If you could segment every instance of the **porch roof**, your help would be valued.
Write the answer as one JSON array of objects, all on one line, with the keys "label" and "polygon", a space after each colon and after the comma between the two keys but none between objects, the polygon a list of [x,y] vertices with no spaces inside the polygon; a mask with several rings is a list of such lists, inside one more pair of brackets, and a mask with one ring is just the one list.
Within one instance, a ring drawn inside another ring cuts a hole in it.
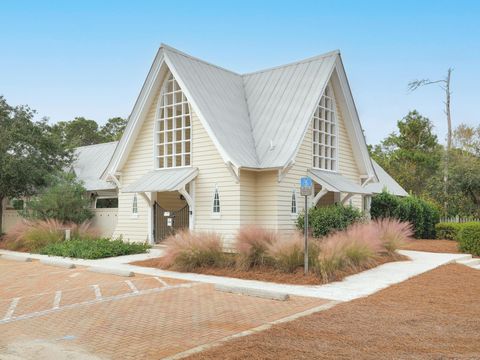
[{"label": "porch roof", "polygon": [[122,189],[120,190],[125,193],[155,192],[178,191],[195,178],[198,174],[198,168],[190,167],[184,167],[180,168],[174,168],[154,170],[144,175],[138,180]]},{"label": "porch roof", "polygon": [[366,189],[358,184],[357,184],[338,173],[326,171],[324,171],[317,169],[309,169],[309,175],[311,175],[313,180],[319,184],[328,191],[345,193],[362,194],[368,195],[372,193]]}]

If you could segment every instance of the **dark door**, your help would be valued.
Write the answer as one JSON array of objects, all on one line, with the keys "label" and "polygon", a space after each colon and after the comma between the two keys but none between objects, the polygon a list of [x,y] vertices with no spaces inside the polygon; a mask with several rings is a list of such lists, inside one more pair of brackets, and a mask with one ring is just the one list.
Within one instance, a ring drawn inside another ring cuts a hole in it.
[{"label": "dark door", "polygon": [[154,223],[154,235],[155,243],[158,243],[170,235],[181,229],[189,229],[189,207],[188,205],[178,210],[173,211],[162,208],[157,202],[155,202],[153,211],[154,215],[153,217]]}]

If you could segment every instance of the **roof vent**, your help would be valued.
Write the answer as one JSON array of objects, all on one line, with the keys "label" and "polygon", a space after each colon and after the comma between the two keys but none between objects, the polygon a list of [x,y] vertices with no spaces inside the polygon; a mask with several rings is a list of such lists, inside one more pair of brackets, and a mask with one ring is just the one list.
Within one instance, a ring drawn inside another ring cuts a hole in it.
[{"label": "roof vent", "polygon": [[269,150],[272,151],[275,149],[275,143],[274,145],[273,140],[270,140],[270,146]]}]

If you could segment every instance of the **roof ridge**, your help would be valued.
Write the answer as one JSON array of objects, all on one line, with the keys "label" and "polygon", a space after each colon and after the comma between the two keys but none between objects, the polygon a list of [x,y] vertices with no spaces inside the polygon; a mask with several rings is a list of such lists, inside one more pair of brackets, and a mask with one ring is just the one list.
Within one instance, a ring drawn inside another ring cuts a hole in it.
[{"label": "roof ridge", "polygon": [[160,48],[163,48],[167,50],[172,51],[180,55],[187,57],[191,59],[205,64],[211,66],[215,67],[219,69],[233,74],[241,77],[243,75],[238,73],[220,66],[191,55],[187,53],[183,52],[164,43],[161,43]]},{"label": "roof ridge", "polygon": [[337,49],[332,51],[311,57],[304,59],[285,64],[272,67],[256,71],[243,74],[242,73],[242,77],[261,73],[270,71],[287,67],[310,62],[317,60],[335,55],[340,55],[340,50]]}]

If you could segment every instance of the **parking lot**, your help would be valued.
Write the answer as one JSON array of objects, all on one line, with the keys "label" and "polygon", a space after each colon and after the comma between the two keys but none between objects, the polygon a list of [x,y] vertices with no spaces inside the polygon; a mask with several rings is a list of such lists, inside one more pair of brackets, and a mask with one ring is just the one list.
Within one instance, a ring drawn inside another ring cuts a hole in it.
[{"label": "parking lot", "polygon": [[42,264],[38,262],[19,262],[0,259],[0,341],[0,359],[46,358],[93,359],[158,359],[176,354],[309,309],[328,302],[321,299],[294,297],[286,301],[276,301],[215,291],[213,285],[136,274],[133,278],[92,272],[85,268],[66,269]]}]

